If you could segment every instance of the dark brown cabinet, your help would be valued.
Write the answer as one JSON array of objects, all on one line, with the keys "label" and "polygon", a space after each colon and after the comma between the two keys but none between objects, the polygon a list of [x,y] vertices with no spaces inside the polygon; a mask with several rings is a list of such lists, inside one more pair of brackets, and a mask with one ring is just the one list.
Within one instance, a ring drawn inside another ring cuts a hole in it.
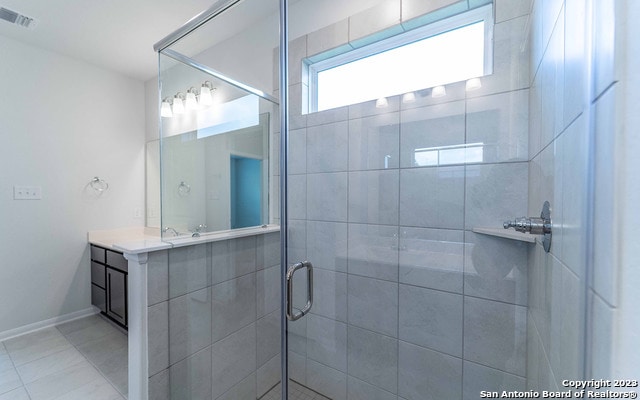
[{"label": "dark brown cabinet", "polygon": [[128,262],[121,253],[106,249],[95,245],[91,245],[91,268],[92,304],[99,308],[104,315],[126,328],[128,323],[127,316],[127,307],[128,295],[127,290],[128,268]]}]

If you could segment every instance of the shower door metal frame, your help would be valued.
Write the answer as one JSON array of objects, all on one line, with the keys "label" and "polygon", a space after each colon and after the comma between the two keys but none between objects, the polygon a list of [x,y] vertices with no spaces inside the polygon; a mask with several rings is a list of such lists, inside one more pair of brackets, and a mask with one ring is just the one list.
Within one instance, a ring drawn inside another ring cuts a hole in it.
[{"label": "shower door metal frame", "polygon": [[184,25],[154,44],[153,49],[159,54],[163,54],[176,60],[215,77],[227,83],[279,105],[280,115],[280,130],[281,134],[280,147],[280,235],[281,242],[280,253],[280,275],[281,291],[280,295],[281,343],[281,376],[282,400],[288,399],[288,327],[287,309],[288,305],[287,296],[288,290],[287,279],[288,263],[287,250],[288,246],[287,197],[287,164],[289,129],[288,116],[289,112],[288,79],[288,0],[279,0],[279,23],[280,33],[279,42],[280,46],[279,57],[280,64],[279,75],[280,81],[279,85],[280,95],[279,101],[275,97],[255,88],[237,81],[171,49],[169,47],[190,33],[243,0],[219,0],[206,10],[187,21]]},{"label": "shower door metal frame", "polygon": [[281,242],[280,263],[281,302],[280,307],[281,367],[281,400],[288,400],[288,384],[289,380],[288,363],[288,320],[287,316],[288,304],[288,283],[286,278],[288,270],[288,190],[287,181],[288,171],[289,119],[288,66],[288,48],[289,44],[288,35],[288,0],[279,0],[280,15],[279,68],[280,118],[280,130],[281,134],[280,143],[280,238]]}]

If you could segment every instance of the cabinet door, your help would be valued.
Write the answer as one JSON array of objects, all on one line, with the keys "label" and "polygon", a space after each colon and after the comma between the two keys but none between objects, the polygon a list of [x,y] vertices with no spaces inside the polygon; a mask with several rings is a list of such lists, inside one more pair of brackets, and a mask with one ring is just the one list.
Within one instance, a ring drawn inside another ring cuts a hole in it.
[{"label": "cabinet door", "polygon": [[127,322],[127,276],[123,272],[110,268],[106,268],[107,286],[107,314],[117,321],[126,326]]},{"label": "cabinet door", "polygon": [[91,287],[92,293],[91,291],[92,304],[97,307],[103,312],[106,312],[106,294],[104,289],[92,283]]}]

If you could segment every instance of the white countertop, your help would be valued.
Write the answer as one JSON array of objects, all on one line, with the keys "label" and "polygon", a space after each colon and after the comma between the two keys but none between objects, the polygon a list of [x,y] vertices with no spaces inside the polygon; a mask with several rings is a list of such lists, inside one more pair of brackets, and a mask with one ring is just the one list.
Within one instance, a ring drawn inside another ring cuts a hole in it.
[{"label": "white countertop", "polygon": [[182,236],[173,238],[169,238],[161,239],[159,228],[134,227],[109,230],[92,231],[88,232],[88,242],[106,248],[111,249],[130,254],[136,254],[205,243],[274,232],[279,232],[280,229],[279,225],[267,225],[263,227],[255,227],[230,230],[208,233],[204,233],[199,237]]}]

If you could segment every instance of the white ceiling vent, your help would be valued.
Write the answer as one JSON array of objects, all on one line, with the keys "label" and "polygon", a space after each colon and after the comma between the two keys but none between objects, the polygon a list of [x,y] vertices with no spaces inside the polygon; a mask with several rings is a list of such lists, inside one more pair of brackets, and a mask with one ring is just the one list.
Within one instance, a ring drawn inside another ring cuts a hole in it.
[{"label": "white ceiling vent", "polygon": [[22,15],[14,11],[7,9],[3,7],[0,7],[0,19],[26,28],[33,28],[36,21],[32,18]]}]

